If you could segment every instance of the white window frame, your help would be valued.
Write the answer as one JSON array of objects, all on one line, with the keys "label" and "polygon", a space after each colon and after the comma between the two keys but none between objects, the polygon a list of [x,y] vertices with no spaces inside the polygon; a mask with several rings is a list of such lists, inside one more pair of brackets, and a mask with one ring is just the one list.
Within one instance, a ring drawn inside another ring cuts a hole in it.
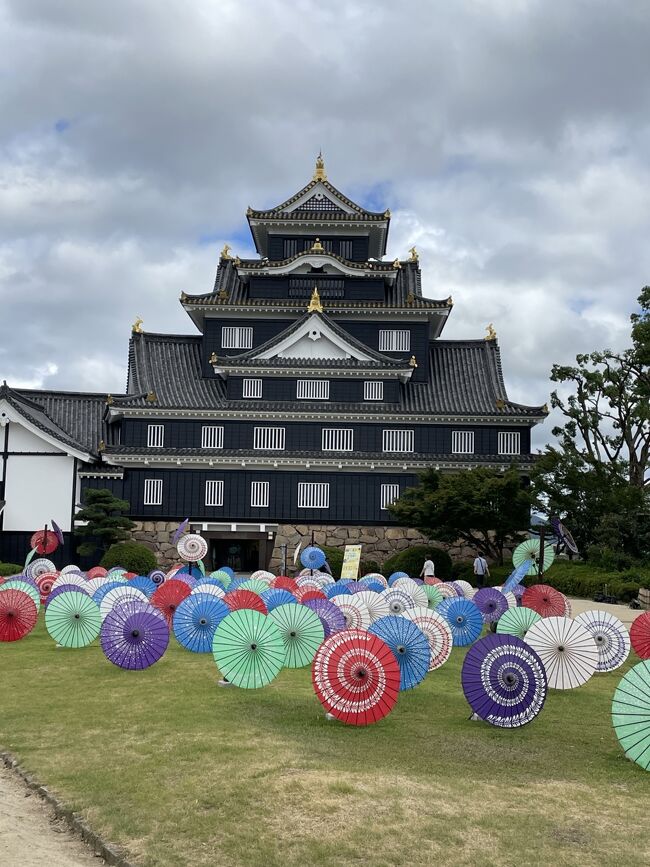
[{"label": "white window frame", "polygon": [[253,345],[253,327],[247,326],[223,326],[221,332],[221,349],[250,349]]},{"label": "white window frame", "polygon": [[410,351],[410,330],[389,329],[391,330],[379,330],[379,352],[406,352]]},{"label": "white window frame", "polygon": [[242,397],[250,399],[258,399],[262,397],[262,378],[244,378],[242,385]]},{"label": "white window frame", "polygon": [[208,425],[203,425],[201,431],[201,447],[205,449],[222,449],[224,441],[224,426]]},{"label": "white window frame", "polygon": [[475,435],[474,431],[464,431],[452,430],[452,435],[451,454],[475,454]]},{"label": "white window frame", "polygon": [[298,379],[296,387],[296,398],[303,400],[329,400],[330,388],[329,380]]},{"label": "white window frame", "polygon": [[521,435],[519,431],[500,431],[498,434],[498,455],[517,455],[521,454]]},{"label": "white window frame", "polygon": [[283,427],[258,427],[254,427],[253,449],[258,450],[277,451],[281,451],[285,450],[286,429]]},{"label": "white window frame", "polygon": [[384,429],[382,432],[382,451],[393,453],[405,453],[414,452],[414,429]]},{"label": "white window frame", "polygon": [[354,445],[354,429],[348,428],[322,428],[322,438],[321,447],[322,451],[349,452],[353,451]]},{"label": "white window frame", "polygon": [[380,501],[380,510],[387,510],[388,506],[398,500],[400,496],[400,484],[381,484]]},{"label": "white window frame", "polygon": [[206,480],[205,485],[205,506],[212,507],[218,507],[223,506],[224,486],[224,480]]},{"label": "white window frame", "polygon": [[163,480],[154,478],[144,479],[144,485],[143,506],[162,506],[163,490]]},{"label": "white window frame", "polygon": [[268,508],[269,504],[269,482],[253,481],[250,488],[251,493],[250,498],[250,504],[252,508]]},{"label": "white window frame", "polygon": [[165,425],[161,424],[149,424],[147,430],[147,448],[162,448],[164,444]]},{"label": "white window frame", "polygon": [[297,508],[304,509],[329,509],[330,495],[330,487],[329,483],[313,482],[300,482],[298,485],[298,501]]},{"label": "white window frame", "polygon": [[369,401],[382,401],[384,394],[384,385],[383,381],[364,381],[364,400]]}]

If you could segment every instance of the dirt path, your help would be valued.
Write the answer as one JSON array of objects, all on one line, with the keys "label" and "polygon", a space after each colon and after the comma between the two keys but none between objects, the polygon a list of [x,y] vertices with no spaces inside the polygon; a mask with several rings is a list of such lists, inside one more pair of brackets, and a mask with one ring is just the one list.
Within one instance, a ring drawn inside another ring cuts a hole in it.
[{"label": "dirt path", "polygon": [[50,809],[39,796],[31,792],[15,774],[0,764],[0,866],[5,867],[96,867],[104,863],[102,859],[95,857],[89,849],[69,831],[64,823],[55,819]]},{"label": "dirt path", "polygon": [[626,605],[599,603],[583,599],[571,598],[572,615],[574,616],[588,610],[603,610],[615,615],[625,624],[628,630],[636,617],[643,613],[641,610],[637,610],[631,609]]}]

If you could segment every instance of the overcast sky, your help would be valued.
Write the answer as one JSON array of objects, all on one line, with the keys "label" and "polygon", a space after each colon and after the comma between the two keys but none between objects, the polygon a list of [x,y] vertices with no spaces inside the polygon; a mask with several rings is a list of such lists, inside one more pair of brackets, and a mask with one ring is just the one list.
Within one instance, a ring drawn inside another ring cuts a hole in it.
[{"label": "overcast sky", "polygon": [[[196,331],[178,303],[178,294],[210,291],[220,250],[226,240],[241,256],[254,255],[245,223],[246,207],[273,207],[311,179],[315,156],[322,147],[330,180],[350,197],[379,211],[389,206],[393,213],[387,258],[404,257],[414,243],[420,252],[425,294],[438,299],[452,294],[456,305],[443,336],[480,339],[491,321],[499,334],[510,398],[536,405],[548,400],[550,365],[570,362],[577,352],[628,344],[630,315],[641,287],[650,281],[650,10],[646,0],[537,2],[522,0],[421,0],[263,0],[0,0],[0,377],[17,386],[118,392],[124,389],[130,325],[139,314],[147,331]],[[535,431],[538,446],[551,436],[549,422]]]}]

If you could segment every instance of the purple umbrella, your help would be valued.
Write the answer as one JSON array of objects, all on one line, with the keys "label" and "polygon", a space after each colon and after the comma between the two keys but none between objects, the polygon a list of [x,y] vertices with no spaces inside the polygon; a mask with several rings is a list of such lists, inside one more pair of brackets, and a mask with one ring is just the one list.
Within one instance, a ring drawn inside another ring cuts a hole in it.
[{"label": "purple umbrella", "polygon": [[322,599],[311,599],[302,604],[310,608],[317,614],[323,625],[326,639],[333,633],[341,631],[346,629],[346,622],[340,608],[328,600]]},{"label": "purple umbrella", "polygon": [[472,709],[479,718],[495,726],[506,728],[520,727],[534,719],[543,707],[547,691],[547,679],[543,664],[538,654],[517,636],[502,634],[489,634],[474,644],[466,654],[461,675],[463,690]]},{"label": "purple umbrella", "polygon": [[345,585],[350,593],[355,593],[364,591],[368,589],[366,585],[356,580],[352,580]]},{"label": "purple umbrella", "polygon": [[473,602],[480,610],[485,623],[489,623],[496,622],[509,608],[507,599],[503,593],[496,589],[491,587],[486,587],[478,590],[473,597]]},{"label": "purple umbrella", "polygon": [[513,587],[514,588],[510,591],[515,595],[518,607],[522,607],[522,598],[524,593],[526,589],[523,585],[518,584]]},{"label": "purple umbrella", "polygon": [[130,604],[123,604],[109,612],[102,625],[100,636],[100,642],[104,653],[109,661],[122,668],[140,670],[148,667],[160,659],[166,650],[169,640],[169,631],[164,617],[157,609],[150,605],[135,602]]},{"label": "purple umbrella", "polygon": [[45,601],[46,609],[52,600],[62,593],[75,591],[80,592],[86,592],[84,589],[72,584],[60,584],[53,588],[48,595]]}]

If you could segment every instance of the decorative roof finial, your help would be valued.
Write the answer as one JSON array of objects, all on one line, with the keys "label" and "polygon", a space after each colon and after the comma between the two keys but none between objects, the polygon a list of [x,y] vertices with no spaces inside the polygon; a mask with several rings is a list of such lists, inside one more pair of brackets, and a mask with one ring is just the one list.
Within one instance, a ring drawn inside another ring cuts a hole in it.
[{"label": "decorative roof finial", "polygon": [[497,334],[494,328],[492,323],[488,323],[490,324],[486,327],[487,334],[484,339],[488,341],[493,341],[497,339]]},{"label": "decorative roof finial", "polygon": [[549,408],[547,403],[545,403],[542,407],[542,412],[545,414],[549,414]]},{"label": "decorative roof finial", "polygon": [[392,265],[395,270],[401,269],[401,264],[398,257],[393,261]]},{"label": "decorative roof finial", "polygon": [[232,259],[230,252],[231,248],[229,244],[225,243],[223,248],[220,254],[220,260],[228,260]]},{"label": "decorative roof finial", "polygon": [[100,453],[104,451],[106,446],[105,445],[105,440],[101,439],[98,445],[97,451]]},{"label": "decorative roof finial", "polygon": [[108,407],[114,403],[114,399],[112,395],[110,394],[108,394],[105,402]]},{"label": "decorative roof finial", "polygon": [[150,403],[156,402],[158,399],[155,391],[151,390],[152,391],[149,391],[146,397],[146,401]]},{"label": "decorative roof finial", "polygon": [[449,307],[453,306],[453,298],[450,294],[446,300],[446,305]]},{"label": "decorative roof finial", "polygon": [[496,405],[497,409],[501,410],[505,408],[506,404],[506,401],[501,398],[497,398],[499,399],[496,399]]},{"label": "decorative roof finial", "polygon": [[415,246],[413,246],[409,251],[411,255],[410,256],[410,261],[414,262],[418,262],[419,260],[419,256],[417,252],[417,250]]},{"label": "decorative roof finial", "polygon": [[228,300],[228,293],[226,289],[222,286],[219,290],[217,294],[217,297],[220,302],[224,302]]},{"label": "decorative roof finial", "polygon": [[410,359],[409,364],[412,368],[417,368],[418,366],[416,359],[414,355],[412,355]]},{"label": "decorative roof finial", "polygon": [[209,361],[211,365],[217,364],[218,360],[216,352],[213,351],[210,356]]},{"label": "decorative roof finial", "polygon": [[132,326],[132,333],[143,333],[142,325],[143,319],[138,316]]},{"label": "decorative roof finial", "polygon": [[307,311],[309,313],[315,313],[313,312],[323,313],[323,308],[320,299],[317,287],[315,285]]},{"label": "decorative roof finial", "polygon": [[313,180],[326,180],[327,176],[325,170],[324,162],[321,151],[319,151],[319,154],[316,160],[315,169],[313,177]]},{"label": "decorative roof finial", "polygon": [[314,242],[310,249],[310,252],[316,252],[321,253],[325,252],[325,249],[320,241],[321,240],[317,237]]}]

